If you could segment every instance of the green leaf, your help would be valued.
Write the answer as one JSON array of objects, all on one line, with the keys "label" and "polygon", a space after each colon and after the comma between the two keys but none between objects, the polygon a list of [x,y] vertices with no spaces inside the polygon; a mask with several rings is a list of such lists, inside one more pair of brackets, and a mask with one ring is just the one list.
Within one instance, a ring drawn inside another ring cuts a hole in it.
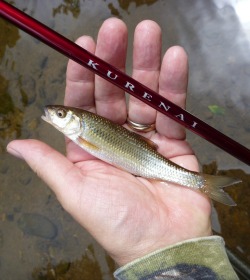
[{"label": "green leaf", "polygon": [[224,108],[217,105],[209,105],[208,107],[211,112],[216,115],[223,115],[225,114],[225,110]]}]

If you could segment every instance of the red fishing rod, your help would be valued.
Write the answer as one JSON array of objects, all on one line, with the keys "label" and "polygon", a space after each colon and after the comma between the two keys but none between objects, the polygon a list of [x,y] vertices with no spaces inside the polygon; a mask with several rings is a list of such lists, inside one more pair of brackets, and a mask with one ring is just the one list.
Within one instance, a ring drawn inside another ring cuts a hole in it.
[{"label": "red fishing rod", "polygon": [[48,45],[56,50],[102,77],[160,112],[184,126],[188,129],[237,158],[250,166],[250,150],[204,122],[190,113],[171,102],[132,78],[89,52],[63,36],[31,17],[9,4],[2,0],[0,0],[0,16],[1,16],[15,25],[19,28]]}]

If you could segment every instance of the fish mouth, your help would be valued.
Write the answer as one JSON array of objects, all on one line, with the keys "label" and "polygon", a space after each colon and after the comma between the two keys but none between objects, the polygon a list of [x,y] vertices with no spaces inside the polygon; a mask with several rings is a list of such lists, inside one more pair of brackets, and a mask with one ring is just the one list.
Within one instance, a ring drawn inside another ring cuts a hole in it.
[{"label": "fish mouth", "polygon": [[44,115],[41,116],[42,119],[48,123],[52,124],[51,123],[51,120],[50,115],[48,110],[49,109],[45,107],[44,110]]}]

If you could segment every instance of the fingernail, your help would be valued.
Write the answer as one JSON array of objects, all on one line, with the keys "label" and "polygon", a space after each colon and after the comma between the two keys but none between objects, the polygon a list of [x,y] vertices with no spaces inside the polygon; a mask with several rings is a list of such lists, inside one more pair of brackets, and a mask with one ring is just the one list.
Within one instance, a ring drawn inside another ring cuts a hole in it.
[{"label": "fingernail", "polygon": [[20,159],[23,159],[23,156],[19,153],[20,152],[16,150],[16,149],[11,146],[11,143],[9,143],[6,148],[7,152],[12,155]]}]

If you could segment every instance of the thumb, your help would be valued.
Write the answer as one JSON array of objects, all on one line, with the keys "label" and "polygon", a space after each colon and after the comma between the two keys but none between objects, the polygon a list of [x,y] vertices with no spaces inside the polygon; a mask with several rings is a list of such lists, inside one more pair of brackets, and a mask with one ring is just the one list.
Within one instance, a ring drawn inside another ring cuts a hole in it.
[{"label": "thumb", "polygon": [[31,168],[55,193],[58,199],[66,210],[71,208],[70,205],[73,205],[76,200],[77,194],[76,188],[72,187],[78,184],[74,184],[82,175],[77,167],[64,156],[49,146],[42,142],[37,140],[14,140],[8,144],[7,148],[7,152],[18,158],[25,160]]}]

